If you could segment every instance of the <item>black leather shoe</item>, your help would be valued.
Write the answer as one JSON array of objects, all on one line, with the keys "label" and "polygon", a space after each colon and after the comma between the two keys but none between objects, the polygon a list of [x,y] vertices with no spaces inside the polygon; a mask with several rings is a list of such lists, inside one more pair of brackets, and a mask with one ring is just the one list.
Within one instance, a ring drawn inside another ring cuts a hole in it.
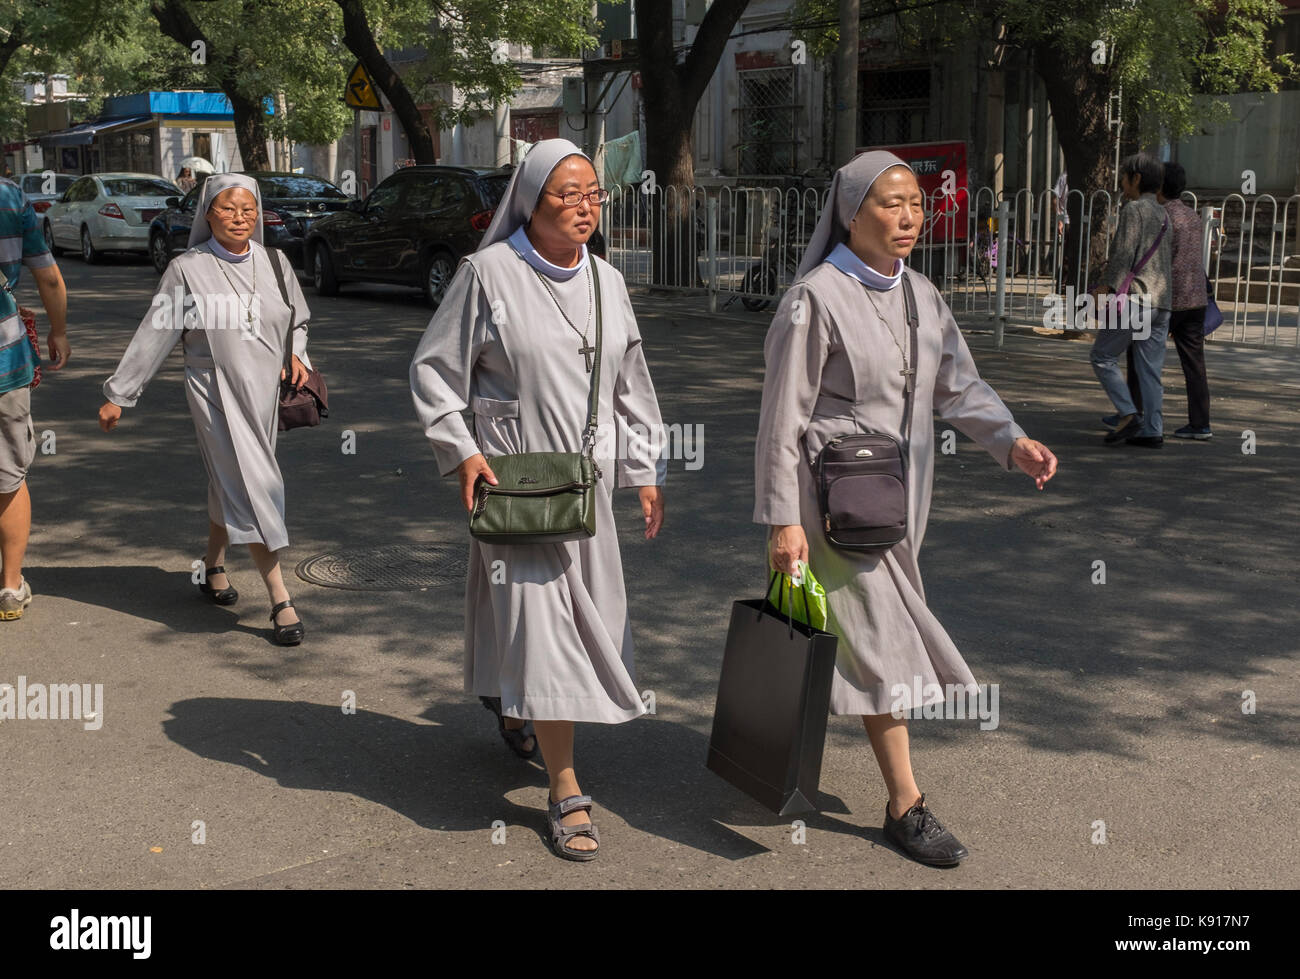
[{"label": "black leather shoe", "polygon": [[1131,445],[1150,448],[1159,449],[1163,448],[1163,437],[1157,436],[1132,436],[1125,439],[1126,444]]},{"label": "black leather shoe", "polygon": [[925,798],[924,793],[920,802],[913,806],[899,819],[892,818],[887,804],[885,816],[884,831],[886,838],[902,849],[911,858],[925,865],[939,867],[955,866],[968,855],[968,851],[949,831],[945,829],[931,811],[924,806]]},{"label": "black leather shoe", "polygon": [[1135,415],[1129,416],[1129,421],[1113,430],[1104,437],[1105,444],[1112,445],[1116,444],[1132,436],[1136,435],[1140,427],[1140,423]]},{"label": "black leather shoe", "polygon": [[207,583],[207,577],[216,574],[227,574],[223,566],[217,566],[205,570],[204,581],[197,583],[197,587],[200,593],[208,597],[217,605],[226,606],[235,603],[239,597],[236,589],[230,586],[224,589],[218,590]]},{"label": "black leather shoe", "polygon": [[285,625],[276,624],[275,619],[278,612],[286,608],[294,607],[291,600],[287,600],[274,606],[270,617],[273,624],[273,634],[275,642],[280,645],[289,646],[300,644],[305,635],[305,631],[301,622]]}]

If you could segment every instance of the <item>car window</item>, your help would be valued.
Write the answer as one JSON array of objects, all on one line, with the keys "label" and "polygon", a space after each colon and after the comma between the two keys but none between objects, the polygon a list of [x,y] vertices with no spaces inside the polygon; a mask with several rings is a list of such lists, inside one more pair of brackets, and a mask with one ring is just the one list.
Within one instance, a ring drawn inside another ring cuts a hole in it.
[{"label": "car window", "polygon": [[158,179],[140,178],[114,178],[103,181],[106,196],[113,197],[155,196],[159,197],[178,196],[181,192],[179,188],[170,182]]},{"label": "car window", "polygon": [[193,213],[197,207],[198,198],[202,191],[201,186],[195,188],[185,195],[180,203],[180,211],[187,213]]},{"label": "car window", "polygon": [[462,179],[444,177],[433,181],[431,186],[427,186],[419,196],[424,200],[418,201],[431,212],[452,211],[461,206],[469,193]]},{"label": "car window", "polygon": [[93,200],[97,192],[93,180],[87,177],[75,182],[69,190],[67,194],[68,202],[80,202]]},{"label": "car window", "polygon": [[312,176],[284,175],[257,178],[262,198],[326,198],[346,200],[348,196],[330,182]]},{"label": "car window", "polygon": [[24,193],[32,194],[41,192],[41,174],[28,174],[22,176],[20,186]]},{"label": "car window", "polygon": [[487,207],[494,208],[499,204],[509,183],[510,177],[506,175],[495,175],[489,177],[481,178],[478,183]]},{"label": "car window", "polygon": [[407,180],[388,180],[375,189],[365,203],[367,212],[380,207],[389,213],[401,207],[407,195],[407,187],[411,182]]}]

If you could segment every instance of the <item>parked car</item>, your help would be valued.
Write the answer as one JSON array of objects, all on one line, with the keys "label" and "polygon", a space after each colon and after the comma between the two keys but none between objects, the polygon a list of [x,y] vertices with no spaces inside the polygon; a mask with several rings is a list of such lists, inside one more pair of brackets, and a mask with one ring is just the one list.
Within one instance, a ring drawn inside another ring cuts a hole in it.
[{"label": "parked car", "polygon": [[52,192],[45,192],[46,177],[43,172],[18,174],[15,180],[33,206],[36,213],[43,214],[53,202],[63,195],[72,184],[78,179],[76,175],[55,173],[51,175],[53,179]]},{"label": "parked car", "polygon": [[[333,183],[315,176],[288,172],[255,171],[245,174],[257,181],[263,204],[263,245],[284,251],[295,268],[304,269],[302,245],[306,231],[318,220],[332,212],[345,209],[352,199]],[[155,269],[161,274],[174,256],[187,250],[194,214],[203,185],[201,179],[194,189],[180,198],[168,198],[165,209],[153,219],[149,232],[149,250]]]},{"label": "parked car", "polygon": [[150,222],[165,208],[167,197],[181,195],[175,184],[156,175],[136,173],[104,173],[80,177],[45,211],[43,224],[46,241],[55,256],[65,249],[78,249],[86,262],[93,263],[106,251],[147,252]]},{"label": "parked car", "polygon": [[437,165],[414,165],[399,170],[380,183],[365,200],[352,203],[348,208],[314,222],[305,240],[305,255],[316,289],[323,295],[336,295],[341,283],[358,281],[395,283],[422,289],[430,305],[437,306],[454,274],[460,258],[477,247],[508,184],[511,170]]}]

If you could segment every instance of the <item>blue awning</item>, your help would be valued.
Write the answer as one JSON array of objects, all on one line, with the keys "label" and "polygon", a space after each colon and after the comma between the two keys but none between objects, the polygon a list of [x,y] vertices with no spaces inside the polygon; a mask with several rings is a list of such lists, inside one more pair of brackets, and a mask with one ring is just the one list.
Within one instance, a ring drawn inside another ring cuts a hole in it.
[{"label": "blue awning", "polygon": [[69,129],[46,135],[42,135],[40,139],[56,146],[90,145],[98,135],[106,132],[151,121],[152,116],[148,115],[135,116],[80,124]]}]

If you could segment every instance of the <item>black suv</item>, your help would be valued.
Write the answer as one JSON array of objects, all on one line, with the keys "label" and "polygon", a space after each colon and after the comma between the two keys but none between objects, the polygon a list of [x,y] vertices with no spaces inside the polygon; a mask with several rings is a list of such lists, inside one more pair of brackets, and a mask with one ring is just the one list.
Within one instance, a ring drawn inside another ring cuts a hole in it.
[{"label": "black suv", "polygon": [[[305,233],[314,223],[330,213],[346,208],[353,200],[334,184],[320,177],[289,172],[255,171],[244,174],[257,180],[263,206],[263,244],[284,251],[295,268],[305,271],[302,246]],[[203,187],[202,182],[182,198],[168,198],[166,209],[154,218],[150,227],[149,252],[155,268],[161,275],[174,256],[186,251],[195,211]]]},{"label": "black suv", "polygon": [[305,237],[305,255],[315,286],[322,295],[335,295],[343,282],[354,281],[396,283],[423,289],[429,305],[438,306],[461,258],[476,249],[509,182],[513,170],[435,165],[417,165],[400,169],[379,184],[364,202],[353,202],[346,209],[316,222]]}]

